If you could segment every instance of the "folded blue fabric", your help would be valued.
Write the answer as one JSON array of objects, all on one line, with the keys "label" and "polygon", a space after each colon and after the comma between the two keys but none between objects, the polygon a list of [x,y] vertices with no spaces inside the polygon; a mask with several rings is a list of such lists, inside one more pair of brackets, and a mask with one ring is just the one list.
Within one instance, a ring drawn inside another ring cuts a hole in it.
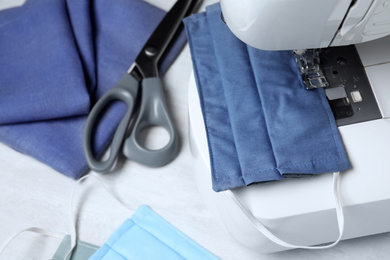
[{"label": "folded blue fabric", "polygon": [[275,181],[287,176],[293,176],[305,174],[314,174],[344,170],[350,167],[340,135],[323,89],[306,90],[302,82],[292,51],[263,51],[248,46],[234,36],[220,18],[220,5],[208,6],[205,13],[197,14],[185,19],[186,30],[189,41],[195,77],[198,89],[208,140],[213,186],[215,192],[260,182]]},{"label": "folded blue fabric", "polygon": [[[162,10],[140,0],[117,0],[113,1],[97,0],[93,1],[87,0],[28,0],[24,6],[0,12],[0,122],[0,141],[17,150],[35,158],[68,176],[76,179],[86,173],[88,168],[83,152],[82,137],[89,109],[105,92],[117,83],[132,63],[148,38],[165,14]],[[119,102],[110,107],[99,123],[93,146],[96,156],[100,155],[109,142],[125,110],[125,106]],[[165,71],[181,49],[186,39],[184,34],[176,42],[160,65],[160,73]]]},{"label": "folded blue fabric", "polygon": [[0,16],[0,85],[0,124],[5,124],[50,119],[71,116],[75,114],[87,114],[89,109],[89,96],[85,84],[82,65],[80,61],[76,44],[74,40],[72,29],[67,16],[66,3],[62,1],[39,1],[27,1],[26,5],[17,12],[3,11]]},{"label": "folded blue fabric", "polygon": [[166,221],[153,211],[147,205],[141,205],[135,212],[131,218],[126,220],[108,239],[102,247],[89,258],[91,260],[123,260],[138,259],[142,260],[147,259],[167,259],[171,260],[178,259],[210,259],[214,260],[219,259],[213,255],[176,228]]}]

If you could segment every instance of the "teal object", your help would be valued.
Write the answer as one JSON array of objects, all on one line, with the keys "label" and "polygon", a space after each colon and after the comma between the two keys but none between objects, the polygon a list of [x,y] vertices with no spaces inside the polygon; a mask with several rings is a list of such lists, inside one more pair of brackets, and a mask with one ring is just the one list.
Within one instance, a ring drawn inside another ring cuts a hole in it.
[{"label": "teal object", "polygon": [[126,220],[109,238],[101,248],[89,259],[92,260],[106,260],[143,259],[168,259],[172,260],[179,259],[219,259],[206,250],[180,231],[163,219],[146,205],[141,205],[135,212],[131,218]]},{"label": "teal object", "polygon": [[91,244],[78,240],[74,249],[73,250],[72,257],[69,259],[69,257],[65,259],[65,258],[69,251],[70,250],[71,240],[69,235],[66,235],[63,240],[52,259],[51,260],[85,260],[92,256],[99,248],[98,246]]}]

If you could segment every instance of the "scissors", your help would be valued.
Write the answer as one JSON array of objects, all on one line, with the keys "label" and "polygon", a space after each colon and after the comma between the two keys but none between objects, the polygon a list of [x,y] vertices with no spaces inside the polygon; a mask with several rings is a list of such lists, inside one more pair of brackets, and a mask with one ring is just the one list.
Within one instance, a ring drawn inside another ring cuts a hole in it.
[{"label": "scissors", "polygon": [[[191,12],[195,5],[196,0],[178,0],[168,13],[165,16],[148,40],[132,65],[116,86],[111,89],[95,104],[88,117],[84,133],[83,143],[85,156],[88,164],[91,169],[98,172],[106,172],[112,169],[118,157],[121,148],[124,155],[128,158],[145,165],[153,167],[158,167],[166,164],[172,160],[177,154],[179,147],[177,134],[168,112],[163,90],[163,85],[159,75],[157,66],[160,58],[173,38],[179,27],[183,18]],[[127,106],[126,112],[118,126],[111,143],[109,156],[105,161],[100,161],[95,158],[92,152],[92,131],[97,120],[108,104],[116,99],[124,102]],[[141,145],[137,139],[141,131],[151,126],[162,126],[168,133],[170,138],[167,144],[159,150],[150,150]],[[126,135],[132,117],[135,117],[134,108],[137,104],[140,104],[139,113],[128,139]],[[137,102],[140,95],[141,97],[140,102]],[[141,95],[137,92],[142,92]]]}]

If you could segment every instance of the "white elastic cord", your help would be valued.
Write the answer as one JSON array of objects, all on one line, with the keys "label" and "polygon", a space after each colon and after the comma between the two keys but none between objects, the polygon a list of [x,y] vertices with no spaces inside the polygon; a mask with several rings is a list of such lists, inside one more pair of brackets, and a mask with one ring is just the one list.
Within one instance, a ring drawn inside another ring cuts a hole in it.
[{"label": "white elastic cord", "polygon": [[249,219],[261,233],[273,242],[281,246],[294,249],[298,248],[305,249],[324,249],[332,247],[336,245],[341,240],[344,230],[344,217],[342,204],[340,195],[339,190],[339,172],[333,172],[333,191],[336,204],[336,214],[338,223],[339,235],[338,239],[334,242],[330,244],[322,246],[304,246],[294,245],[289,243],[282,240],[277,237],[264,226],[251,212],[233,193],[233,192],[229,190],[224,193],[229,196],[239,207],[245,214]]},{"label": "white elastic cord", "polygon": [[70,205],[70,214],[71,234],[70,238],[71,242],[71,246],[68,252],[65,257],[65,260],[69,258],[70,260],[70,257],[76,244],[77,236],[76,227],[74,218],[73,213],[73,209],[74,195],[79,183],[88,177],[90,175],[85,175],[77,181],[72,191]]},{"label": "white elastic cord", "polygon": [[[121,201],[111,190],[106,187],[101,179],[93,174],[89,174],[84,176],[77,181],[74,187],[71,195],[70,208],[70,212],[71,234],[71,247],[64,259],[69,259],[71,255],[76,244],[77,236],[76,228],[73,209],[74,205],[74,201],[75,193],[78,187],[78,184],[88,177],[93,177],[98,180],[105,190],[107,192],[112,196],[123,206],[127,209],[134,210],[134,209],[130,207]],[[35,227],[31,227],[20,231],[8,239],[0,248],[0,255],[4,250],[16,237],[22,233],[27,231],[34,232],[47,236],[56,238],[61,239],[66,235]]]},{"label": "white elastic cord", "polygon": [[71,255],[76,244],[77,236],[76,227],[75,223],[73,210],[74,204],[74,195],[79,183],[83,181],[85,179],[89,177],[93,177],[99,181],[99,182],[103,187],[106,192],[107,192],[114,198],[124,207],[127,209],[134,210],[126,204],[121,201],[109,188],[107,188],[101,179],[95,175],[91,174],[84,176],[77,181],[72,192],[70,204],[70,212],[71,212],[70,216],[71,230],[72,228],[71,235],[71,247],[67,254],[65,258],[66,260]]},{"label": "white elastic cord", "polygon": [[37,233],[42,235],[51,237],[59,239],[64,239],[62,238],[66,235],[56,232],[54,232],[39,228],[35,227],[29,227],[18,232],[5,241],[3,245],[1,246],[0,251],[0,256],[2,253],[9,244],[18,236],[22,233],[25,232],[32,232]]}]

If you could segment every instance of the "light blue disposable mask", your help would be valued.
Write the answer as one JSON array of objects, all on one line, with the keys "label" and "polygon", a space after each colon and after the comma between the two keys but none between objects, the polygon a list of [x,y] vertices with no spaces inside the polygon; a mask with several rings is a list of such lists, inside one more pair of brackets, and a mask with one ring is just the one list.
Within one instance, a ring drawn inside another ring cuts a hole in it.
[{"label": "light blue disposable mask", "polygon": [[180,231],[166,221],[145,205],[141,205],[135,212],[131,218],[126,220],[110,237],[102,247],[89,259],[92,260],[105,259],[113,260],[117,259],[121,260],[128,259],[168,259],[172,260],[177,259],[219,259],[196,243]]},{"label": "light blue disposable mask", "polygon": [[[0,248],[0,255],[7,246],[21,233],[26,231],[35,232],[47,236],[63,239],[62,243],[51,260],[83,260],[88,258],[94,260],[102,260],[151,259],[168,259],[172,260],[179,259],[219,259],[159,216],[146,205],[142,205],[136,210],[131,218],[126,220],[109,238],[102,247],[98,248],[97,246],[81,241],[77,240],[77,236],[73,217],[71,218],[72,228],[71,236],[65,236],[56,232],[35,227],[30,227],[18,232],[7,240]],[[93,177],[97,179],[105,190],[115,198],[119,203],[128,209],[128,206],[122,203],[104,184],[101,179],[91,174],[85,176],[78,180],[78,183],[89,177]],[[73,208],[73,202],[76,185],[72,193],[71,204],[71,208]],[[73,216],[73,211],[70,215]]]},{"label": "light blue disposable mask", "polygon": [[183,233],[170,224],[145,205],[141,205],[135,212],[131,218],[126,220],[109,238],[105,243],[95,254],[91,256],[90,260],[98,260],[102,259],[106,260],[143,259],[168,259],[172,260],[179,259],[219,259],[193,241]]}]

